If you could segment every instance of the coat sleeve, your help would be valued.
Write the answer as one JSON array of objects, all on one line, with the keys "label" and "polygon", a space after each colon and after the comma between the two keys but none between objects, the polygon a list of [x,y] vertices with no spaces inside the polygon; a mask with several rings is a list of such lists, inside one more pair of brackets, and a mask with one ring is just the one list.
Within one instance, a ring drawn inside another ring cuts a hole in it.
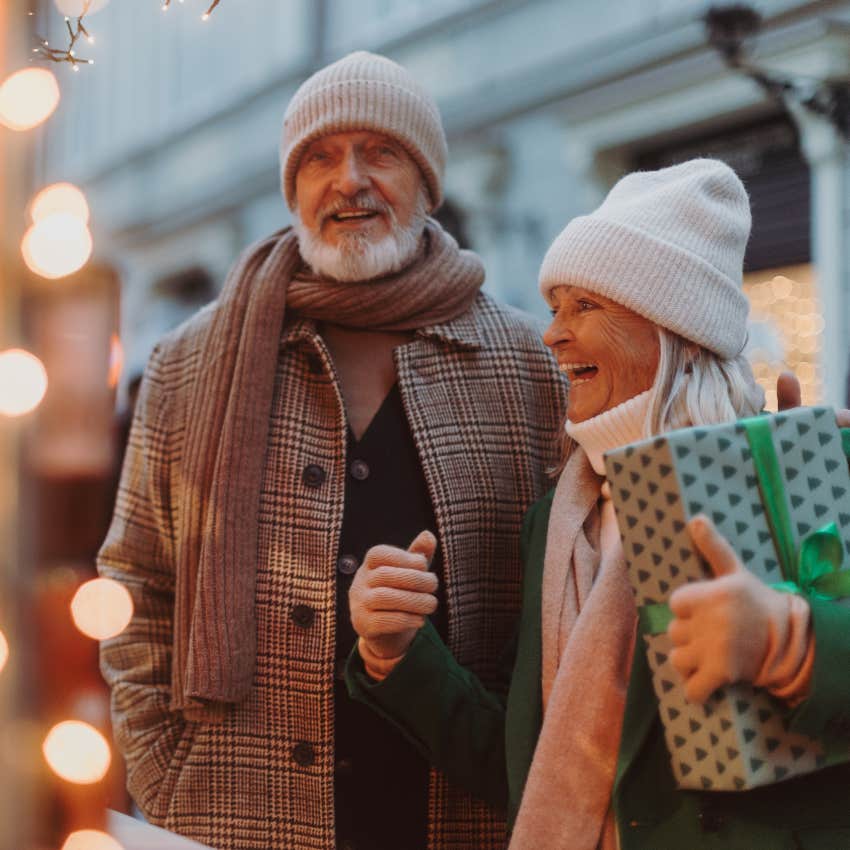
[{"label": "coat sleeve", "polygon": [[128,789],[147,819],[160,823],[166,814],[160,810],[160,789],[186,724],[181,716],[170,711],[174,592],[175,540],[169,497],[169,463],[176,448],[169,432],[170,419],[162,373],[159,350],[153,353],[145,373],[127,447],[115,509],[109,532],[98,556],[99,575],[119,582],[130,592],[135,610],[128,628],[117,637],[101,642],[101,671],[111,689],[111,706],[115,742],[126,760]]},{"label": "coat sleeve", "polygon": [[809,696],[792,714],[792,729],[816,737],[838,738],[850,742],[850,608],[834,601],[810,599],[815,647],[814,665]]},{"label": "coat sleeve", "polygon": [[[507,779],[505,757],[505,702],[500,696],[486,689],[479,679],[456,661],[429,621],[417,634],[405,656],[384,680],[376,683],[367,675],[356,646],[349,657],[346,670],[346,681],[352,697],[368,705],[402,732],[429,762],[446,774],[449,779],[492,805],[504,808],[507,802]],[[506,669],[513,666],[505,658]],[[514,655],[510,647],[505,655]]]}]

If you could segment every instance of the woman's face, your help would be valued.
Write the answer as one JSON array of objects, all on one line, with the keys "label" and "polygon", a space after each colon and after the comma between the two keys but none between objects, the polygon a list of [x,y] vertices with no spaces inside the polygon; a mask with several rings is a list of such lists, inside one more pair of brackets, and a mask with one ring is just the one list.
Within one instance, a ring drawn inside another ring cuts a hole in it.
[{"label": "woman's face", "polygon": [[598,415],[650,388],[656,375],[659,359],[659,337],[655,324],[616,302],[578,287],[560,286],[551,290],[549,298],[553,319],[543,338],[557,358],[561,371],[565,373],[570,383],[568,413],[569,420],[577,423]]}]

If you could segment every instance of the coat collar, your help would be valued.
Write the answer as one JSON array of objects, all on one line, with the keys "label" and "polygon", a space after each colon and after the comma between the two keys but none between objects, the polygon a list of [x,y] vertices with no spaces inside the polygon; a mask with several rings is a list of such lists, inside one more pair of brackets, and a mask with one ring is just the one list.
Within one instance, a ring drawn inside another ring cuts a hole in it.
[{"label": "coat collar", "polygon": [[[414,333],[417,339],[434,339],[449,345],[475,350],[483,349],[485,343],[472,310],[467,310],[460,316],[450,321],[421,328]],[[303,339],[314,339],[319,336],[317,324],[314,320],[297,315],[291,321],[287,320],[281,335],[281,346],[292,345]]]}]

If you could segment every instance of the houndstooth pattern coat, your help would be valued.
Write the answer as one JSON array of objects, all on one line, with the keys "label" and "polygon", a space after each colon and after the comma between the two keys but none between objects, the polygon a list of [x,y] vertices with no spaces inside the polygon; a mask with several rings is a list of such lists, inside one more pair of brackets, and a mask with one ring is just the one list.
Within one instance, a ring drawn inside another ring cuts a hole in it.
[{"label": "houndstooth pattern coat", "polygon": [[[334,765],[335,569],[343,511],[346,429],[343,405],[331,359],[314,323],[302,317],[287,321],[280,342],[261,496],[256,598],[258,653],[253,689],[247,701],[226,711],[221,723],[200,722],[169,711],[175,552],[178,537],[189,390],[202,368],[197,344],[210,307],[161,342],[148,365],[133,425],[112,525],[98,559],[101,574],[123,583],[133,595],[136,613],[126,632],[102,644],[101,669],[111,687],[115,738],[127,762],[129,790],[149,821],[222,850],[332,850],[334,846]],[[411,342],[395,350],[395,362],[404,406],[425,473],[443,547],[450,647],[460,662],[494,687],[499,658],[514,629],[520,601],[520,525],[524,512],[548,487],[546,469],[556,461],[559,428],[565,405],[565,384],[531,319],[481,294],[471,309],[454,321],[418,330]],[[431,850],[496,850],[506,845],[503,818],[432,772],[429,797]]]}]

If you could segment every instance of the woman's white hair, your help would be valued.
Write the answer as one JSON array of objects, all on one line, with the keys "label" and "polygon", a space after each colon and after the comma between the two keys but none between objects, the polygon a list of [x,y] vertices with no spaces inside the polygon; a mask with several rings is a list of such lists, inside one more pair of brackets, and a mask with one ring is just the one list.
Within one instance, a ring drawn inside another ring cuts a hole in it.
[{"label": "woman's white hair", "polygon": [[650,399],[643,433],[648,437],[679,428],[722,423],[757,414],[763,408],[765,400],[764,391],[756,382],[749,363],[743,353],[727,360],[659,326],[660,353],[659,364],[654,383],[650,389]]}]

